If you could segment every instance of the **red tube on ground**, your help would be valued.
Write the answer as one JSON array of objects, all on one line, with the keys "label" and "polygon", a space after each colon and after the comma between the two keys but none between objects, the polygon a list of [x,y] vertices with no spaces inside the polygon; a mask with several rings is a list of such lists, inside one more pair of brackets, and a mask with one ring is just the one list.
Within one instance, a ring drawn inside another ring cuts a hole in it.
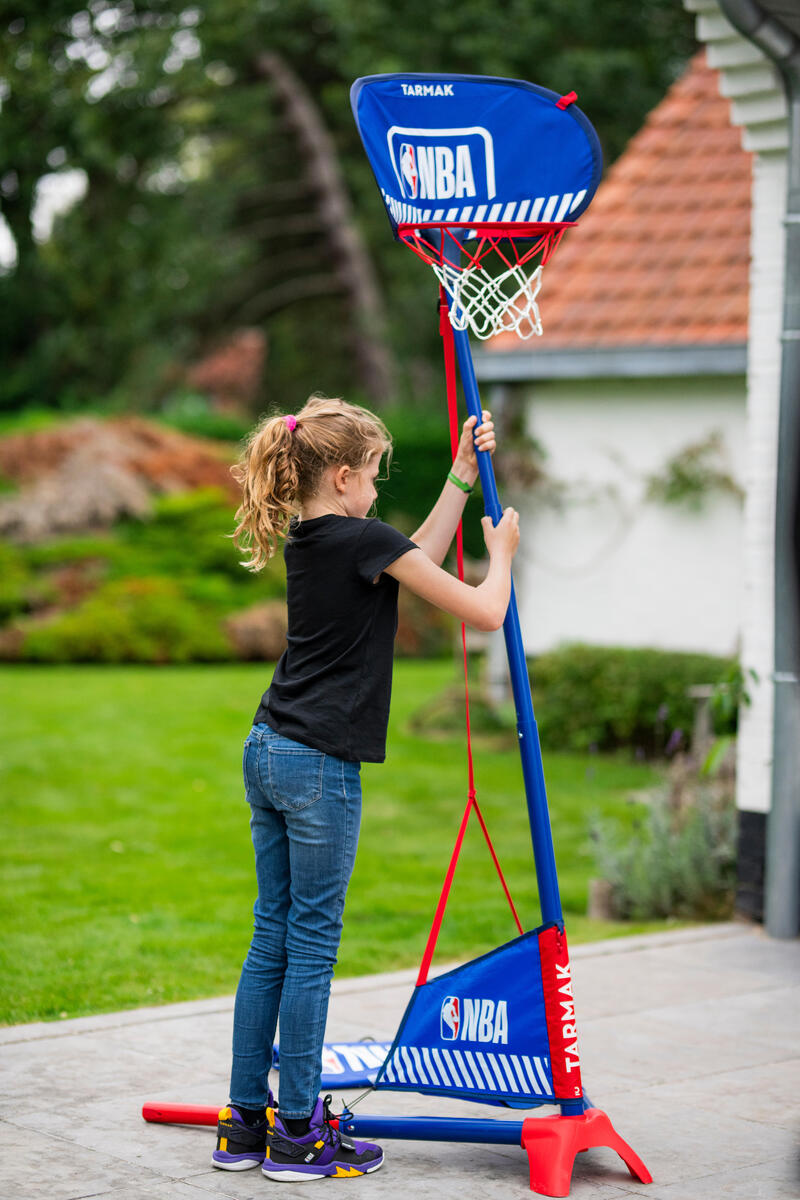
[{"label": "red tube on ground", "polygon": [[147,1122],[164,1123],[174,1123],[215,1126],[217,1125],[220,1106],[210,1106],[152,1102],[148,1102],[143,1105],[142,1116]]}]

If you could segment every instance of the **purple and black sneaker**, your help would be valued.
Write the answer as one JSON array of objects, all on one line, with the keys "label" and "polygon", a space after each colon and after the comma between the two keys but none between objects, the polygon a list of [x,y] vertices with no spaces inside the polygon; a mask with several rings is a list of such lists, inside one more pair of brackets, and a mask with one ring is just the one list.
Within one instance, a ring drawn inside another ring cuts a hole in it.
[{"label": "purple and black sneaker", "polygon": [[[262,1164],[265,1158],[267,1133],[267,1118],[255,1125],[248,1125],[235,1107],[227,1106],[219,1111],[217,1133],[217,1146],[212,1155],[212,1166],[226,1170],[235,1171],[248,1169]],[[268,1105],[275,1104],[271,1092]]]},{"label": "purple and black sneaker", "polygon": [[298,1182],[328,1177],[339,1178],[354,1177],[373,1172],[383,1165],[383,1153],[380,1147],[372,1143],[352,1140],[342,1135],[331,1123],[330,1095],[323,1100],[319,1098],[311,1116],[308,1134],[296,1138],[287,1131],[278,1114],[268,1108],[266,1154],[262,1168],[263,1174],[268,1178],[279,1181]]}]

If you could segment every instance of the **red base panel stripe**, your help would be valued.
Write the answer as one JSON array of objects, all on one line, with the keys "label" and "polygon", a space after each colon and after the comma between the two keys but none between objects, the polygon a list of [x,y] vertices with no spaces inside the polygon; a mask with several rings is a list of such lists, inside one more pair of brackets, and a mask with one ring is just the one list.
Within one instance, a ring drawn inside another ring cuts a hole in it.
[{"label": "red base panel stripe", "polygon": [[571,972],[565,932],[551,925],[539,934],[539,944],[546,1018],[554,1092],[559,1099],[582,1098],[581,1076]]}]

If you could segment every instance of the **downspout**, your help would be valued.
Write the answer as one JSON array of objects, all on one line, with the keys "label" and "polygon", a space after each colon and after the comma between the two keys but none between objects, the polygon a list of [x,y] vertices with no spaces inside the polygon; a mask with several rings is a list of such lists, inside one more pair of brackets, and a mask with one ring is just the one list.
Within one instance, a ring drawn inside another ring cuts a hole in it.
[{"label": "downspout", "polygon": [[800,679],[800,546],[798,539],[800,505],[800,42],[788,29],[753,0],[718,0],[721,10],[734,27],[757,46],[778,68],[786,89],[789,111],[788,185],[786,211],[785,268],[775,521],[775,621],[772,795],[767,827],[766,853],[765,924],[769,935],[788,939],[800,933]]}]

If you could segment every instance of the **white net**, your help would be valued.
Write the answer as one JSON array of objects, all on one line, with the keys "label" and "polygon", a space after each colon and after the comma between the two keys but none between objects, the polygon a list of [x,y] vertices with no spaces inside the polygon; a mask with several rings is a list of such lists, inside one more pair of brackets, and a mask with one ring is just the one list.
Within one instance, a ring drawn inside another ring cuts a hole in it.
[{"label": "white net", "polygon": [[398,224],[398,237],[424,262],[431,267],[447,295],[450,321],[454,328],[461,331],[471,330],[478,339],[485,340],[504,332],[514,333],[523,340],[543,334],[537,299],[542,283],[543,269],[556,249],[569,223],[491,223],[472,226],[465,224],[431,223],[417,227],[411,224]]},{"label": "white net", "polygon": [[524,266],[516,263],[497,274],[491,274],[480,262],[468,265],[462,269],[454,267],[446,259],[442,262],[430,261],[431,266],[439,281],[451,297],[450,320],[454,328],[462,330],[470,329],[477,339],[485,340],[504,332],[513,332],[523,340],[542,334],[542,325],[536,298],[541,288],[543,268],[541,264],[529,273]]}]

